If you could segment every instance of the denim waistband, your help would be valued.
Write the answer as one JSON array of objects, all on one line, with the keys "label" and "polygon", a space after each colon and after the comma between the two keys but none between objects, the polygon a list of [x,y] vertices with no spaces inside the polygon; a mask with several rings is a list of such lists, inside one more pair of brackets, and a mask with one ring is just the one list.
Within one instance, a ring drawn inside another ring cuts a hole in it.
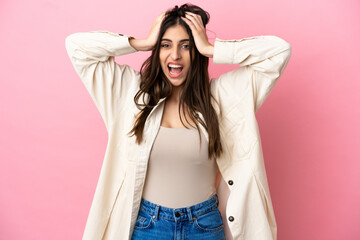
[{"label": "denim waistband", "polygon": [[155,221],[159,218],[164,218],[171,221],[187,221],[193,222],[194,218],[207,212],[213,210],[217,208],[219,204],[218,196],[216,193],[210,198],[202,202],[188,207],[178,208],[169,208],[153,203],[142,198],[141,202],[140,209],[146,212],[152,216]]}]

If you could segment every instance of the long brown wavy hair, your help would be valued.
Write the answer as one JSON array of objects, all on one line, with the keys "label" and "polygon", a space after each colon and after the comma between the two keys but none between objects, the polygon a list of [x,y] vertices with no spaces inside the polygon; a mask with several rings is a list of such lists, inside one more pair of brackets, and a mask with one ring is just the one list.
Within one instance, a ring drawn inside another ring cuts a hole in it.
[{"label": "long brown wavy hair", "polygon": [[[198,124],[199,123],[205,128],[209,135],[208,148],[209,157],[219,157],[223,151],[220,139],[219,123],[217,115],[211,103],[212,96],[210,90],[209,74],[208,72],[209,58],[204,56],[197,50],[190,27],[180,18],[185,16],[186,11],[192,12],[201,16],[204,26],[208,23],[210,17],[209,13],[197,6],[190,4],[184,4],[179,7],[176,5],[173,9],[169,10],[165,13],[165,17],[160,27],[160,31],[156,45],[153,47],[151,56],[145,60],[141,67],[140,71],[141,77],[140,88],[134,97],[135,104],[141,110],[130,133],[136,136],[136,143],[139,144],[143,141],[143,132],[145,123],[148,116],[151,111],[158,103],[160,99],[171,95],[172,89],[172,85],[163,72],[160,64],[159,53],[161,44],[161,40],[165,32],[169,27],[179,25],[183,26],[186,30],[189,36],[190,41],[189,45],[191,64],[185,80],[183,86],[180,97],[179,112],[181,122],[185,125],[180,114],[181,108],[188,124],[185,112],[187,110],[192,121],[195,122],[200,138],[201,136]],[[200,112],[203,116],[205,123],[196,113],[196,111]],[[149,98],[145,104],[145,92]],[[143,104],[139,103],[141,95]]]}]

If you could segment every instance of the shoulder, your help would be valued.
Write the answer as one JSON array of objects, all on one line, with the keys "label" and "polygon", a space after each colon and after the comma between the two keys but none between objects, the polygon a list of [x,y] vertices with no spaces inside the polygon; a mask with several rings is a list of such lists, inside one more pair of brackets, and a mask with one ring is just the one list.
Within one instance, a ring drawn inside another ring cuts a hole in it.
[{"label": "shoulder", "polygon": [[247,107],[243,104],[251,104],[252,94],[252,87],[253,72],[246,66],[242,66],[244,67],[239,67],[231,71],[226,72],[222,74],[217,78],[211,78],[210,86],[211,94],[218,104],[214,103],[213,106],[214,108],[218,108],[217,113],[225,113],[237,106],[238,111],[240,111],[242,107]]},{"label": "shoulder", "polygon": [[210,82],[210,86],[211,92],[216,98],[222,98],[231,97],[228,95],[234,95],[241,96],[248,90],[251,83],[252,75],[252,71],[246,66],[242,66],[244,67],[239,67],[233,70],[223,73],[217,78],[211,78]]},{"label": "shoulder", "polygon": [[139,78],[141,77],[140,72],[129,65],[127,64],[117,64],[117,65],[120,69],[122,73],[122,74],[126,74],[131,75],[129,76],[135,78]]},{"label": "shoulder", "polygon": [[139,71],[130,66],[126,64],[116,64],[116,68],[114,78],[115,81],[118,86],[115,88],[120,89],[121,93],[119,93],[123,96],[127,95],[126,96],[131,98],[135,95],[139,88],[141,80],[141,75]]}]

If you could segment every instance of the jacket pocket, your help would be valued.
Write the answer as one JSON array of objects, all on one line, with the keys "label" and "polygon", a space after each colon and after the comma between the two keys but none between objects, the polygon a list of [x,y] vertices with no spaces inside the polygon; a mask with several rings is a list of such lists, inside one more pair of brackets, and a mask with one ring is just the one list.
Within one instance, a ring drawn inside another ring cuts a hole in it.
[{"label": "jacket pocket", "polygon": [[258,178],[255,173],[254,176],[259,192],[260,196],[261,196],[262,206],[264,210],[265,219],[268,226],[267,227],[272,231],[270,231],[272,235],[276,237],[276,232],[277,226],[274,213],[273,210],[273,208],[271,200],[269,193],[265,190],[264,186],[261,182],[259,178]]}]

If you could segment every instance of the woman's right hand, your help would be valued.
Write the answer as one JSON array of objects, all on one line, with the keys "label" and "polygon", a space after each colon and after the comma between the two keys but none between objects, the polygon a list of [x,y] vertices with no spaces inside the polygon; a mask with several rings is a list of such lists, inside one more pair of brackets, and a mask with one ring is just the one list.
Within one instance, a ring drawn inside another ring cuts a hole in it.
[{"label": "woman's right hand", "polygon": [[160,27],[163,20],[165,16],[165,12],[163,12],[157,16],[156,19],[152,25],[152,27],[146,39],[139,39],[131,38],[129,41],[132,47],[139,51],[147,51],[152,49],[156,44],[160,30]]},{"label": "woman's right hand", "polygon": [[153,24],[149,34],[147,38],[146,39],[151,47],[153,47],[155,46],[158,39],[158,36],[160,31],[160,27],[165,15],[165,12],[163,12],[157,16],[155,22]]}]

